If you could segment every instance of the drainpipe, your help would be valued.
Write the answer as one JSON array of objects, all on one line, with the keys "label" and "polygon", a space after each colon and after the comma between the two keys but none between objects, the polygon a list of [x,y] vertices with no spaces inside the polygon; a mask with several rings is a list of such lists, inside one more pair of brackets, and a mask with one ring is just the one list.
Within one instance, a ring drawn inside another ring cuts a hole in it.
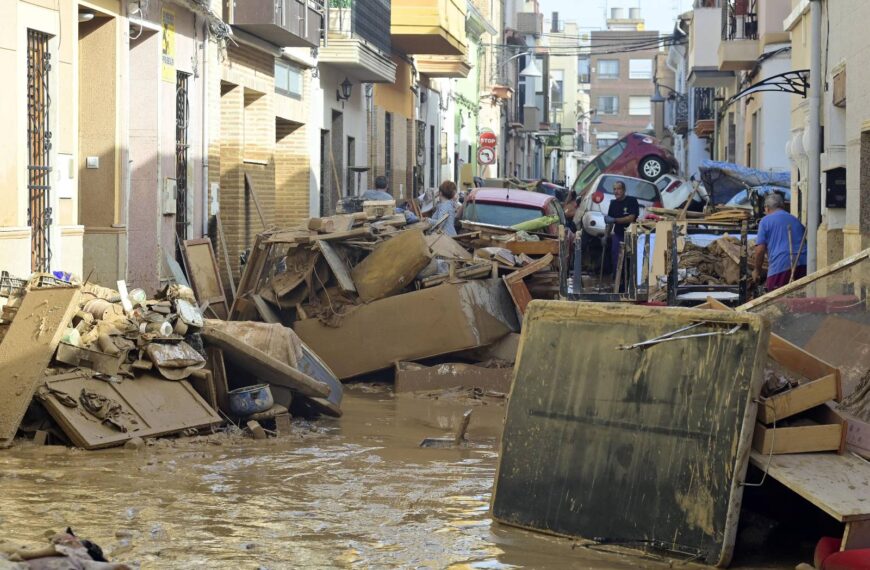
[{"label": "drainpipe", "polygon": [[822,11],[821,0],[810,0],[811,14],[811,50],[809,100],[809,141],[807,152],[809,159],[807,186],[807,268],[808,274],[817,270],[817,235],[820,213],[820,129],[820,109],[822,81],[821,75],[822,29]]},{"label": "drainpipe", "polygon": [[[209,65],[208,54],[208,46],[209,30],[207,21],[203,18],[202,59],[202,73],[201,77],[202,87],[202,108],[201,145],[202,193],[202,236],[208,236],[209,220],[209,116],[208,111],[210,104],[208,97],[208,69]],[[196,16],[195,24],[200,18]]]}]

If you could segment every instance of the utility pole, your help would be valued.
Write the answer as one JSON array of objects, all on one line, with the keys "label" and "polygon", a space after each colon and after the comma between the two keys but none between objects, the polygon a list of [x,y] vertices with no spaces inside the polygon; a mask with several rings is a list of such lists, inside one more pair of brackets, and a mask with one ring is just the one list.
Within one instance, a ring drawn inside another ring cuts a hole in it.
[{"label": "utility pole", "polygon": [[822,63],[821,59],[822,49],[822,11],[821,0],[810,0],[811,14],[811,54],[809,100],[809,141],[807,152],[809,161],[807,183],[807,272],[811,273],[817,270],[817,237],[820,214],[820,192],[821,188],[820,177],[820,129],[820,116],[822,79],[821,75]]}]

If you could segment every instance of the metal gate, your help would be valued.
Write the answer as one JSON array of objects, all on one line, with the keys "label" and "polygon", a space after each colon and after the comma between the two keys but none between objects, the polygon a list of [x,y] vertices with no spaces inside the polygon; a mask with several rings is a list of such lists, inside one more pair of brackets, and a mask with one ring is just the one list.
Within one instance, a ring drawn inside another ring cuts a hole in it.
[{"label": "metal gate", "polygon": [[176,213],[175,218],[176,232],[179,242],[188,239],[189,214],[188,209],[188,182],[189,120],[188,80],[191,74],[177,72],[176,91]]},{"label": "metal gate", "polygon": [[49,73],[51,68],[50,55],[48,45],[49,35],[33,30],[28,30],[27,59],[28,82],[27,86],[28,140],[28,208],[27,212],[28,224],[31,228],[31,271],[36,272],[46,272],[50,269],[51,255],[49,233],[52,211],[50,203],[50,165],[51,135],[49,124],[50,99],[49,94]]}]

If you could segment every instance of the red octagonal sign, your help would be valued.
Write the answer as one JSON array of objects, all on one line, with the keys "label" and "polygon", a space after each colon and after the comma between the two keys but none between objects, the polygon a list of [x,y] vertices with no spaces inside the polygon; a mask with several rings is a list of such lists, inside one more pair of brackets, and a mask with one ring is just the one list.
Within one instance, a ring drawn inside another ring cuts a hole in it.
[{"label": "red octagonal sign", "polygon": [[497,144],[497,136],[493,131],[489,130],[483,130],[479,135],[479,139],[478,143],[479,147],[486,148],[495,148]]}]

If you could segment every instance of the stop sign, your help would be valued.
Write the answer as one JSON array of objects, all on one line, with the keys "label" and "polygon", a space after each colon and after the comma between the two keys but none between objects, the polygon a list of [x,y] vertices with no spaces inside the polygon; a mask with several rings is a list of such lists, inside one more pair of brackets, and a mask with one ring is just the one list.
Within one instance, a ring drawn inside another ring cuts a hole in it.
[{"label": "stop sign", "polygon": [[484,148],[495,148],[497,144],[497,138],[494,132],[488,129],[480,132],[479,137],[478,146]]}]

